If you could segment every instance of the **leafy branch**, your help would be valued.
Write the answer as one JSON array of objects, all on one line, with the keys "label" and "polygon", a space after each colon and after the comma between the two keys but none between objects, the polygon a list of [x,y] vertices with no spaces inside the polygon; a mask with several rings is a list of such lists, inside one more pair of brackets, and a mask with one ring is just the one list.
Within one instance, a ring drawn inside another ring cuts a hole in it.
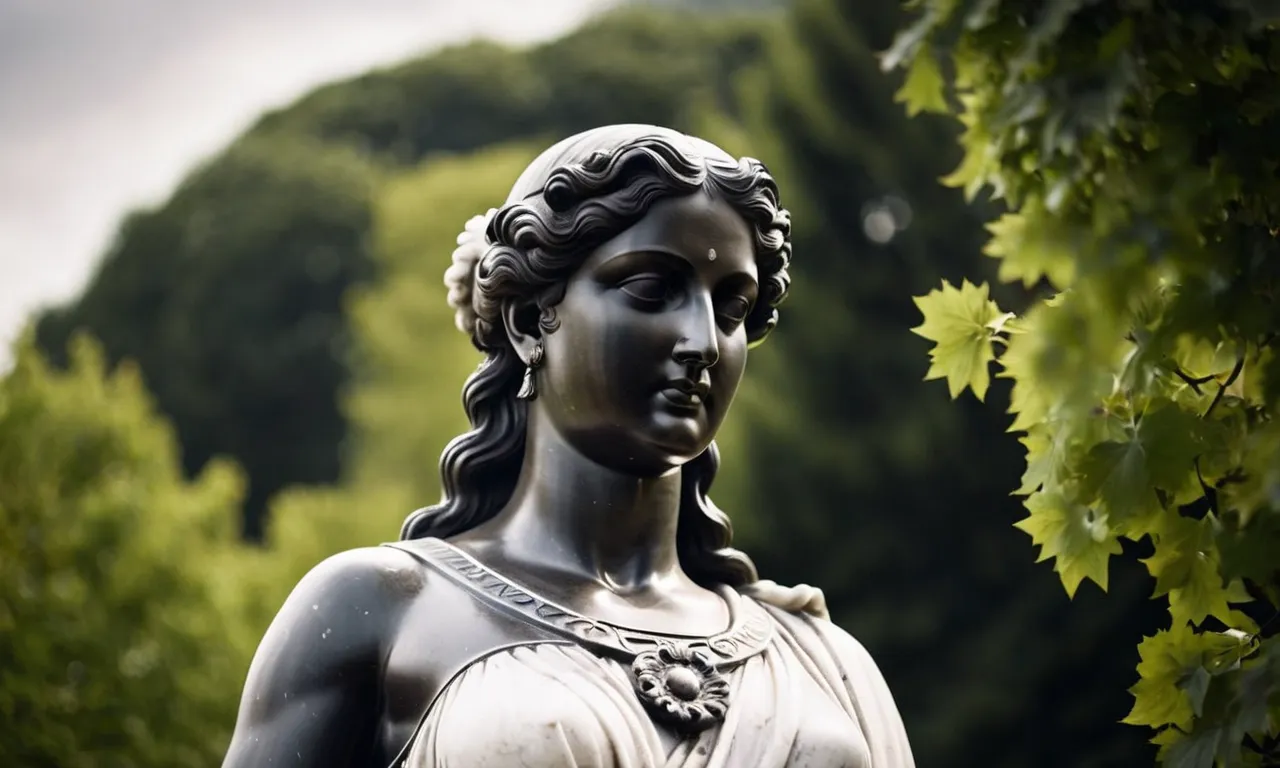
[{"label": "leafy branch", "polygon": [[1181,768],[1265,764],[1280,734],[1280,650],[1256,619],[1280,606],[1280,427],[1271,415],[1280,401],[1280,362],[1273,347],[1280,315],[1275,288],[1280,269],[1280,142],[1280,36],[1264,3],[1210,2],[1194,14],[1132,3],[1056,0],[1035,4],[998,0],[917,0],[920,19],[901,33],[882,63],[907,70],[899,96],[909,110],[951,113],[963,124],[964,160],[945,181],[972,197],[984,189],[1006,206],[985,249],[998,263],[998,279],[1041,288],[1045,296],[1019,317],[1000,311],[984,283],[945,284],[916,301],[925,321],[912,331],[934,342],[927,379],[945,379],[953,399],[969,388],[983,400],[992,374],[1012,380],[1010,411],[1028,459],[1020,489],[1028,514],[1020,523],[1071,594],[1087,579],[1106,589],[1109,558],[1121,552],[1119,539],[1150,541],[1153,554],[1143,561],[1154,578],[1153,596],[1168,601],[1170,627],[1143,642],[1129,723],[1152,727],[1164,764]]}]

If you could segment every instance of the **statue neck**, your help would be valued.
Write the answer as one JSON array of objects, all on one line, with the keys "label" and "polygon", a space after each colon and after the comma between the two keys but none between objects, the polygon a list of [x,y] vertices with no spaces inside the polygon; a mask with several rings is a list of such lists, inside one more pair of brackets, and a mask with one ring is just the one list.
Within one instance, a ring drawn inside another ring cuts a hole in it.
[{"label": "statue neck", "polygon": [[580,453],[531,409],[522,471],[509,503],[486,527],[486,534],[498,540],[508,557],[555,567],[600,583],[615,592],[643,589],[669,579],[690,581],[680,565],[675,544],[681,493],[681,472],[679,467],[655,477],[639,477],[602,466]]}]

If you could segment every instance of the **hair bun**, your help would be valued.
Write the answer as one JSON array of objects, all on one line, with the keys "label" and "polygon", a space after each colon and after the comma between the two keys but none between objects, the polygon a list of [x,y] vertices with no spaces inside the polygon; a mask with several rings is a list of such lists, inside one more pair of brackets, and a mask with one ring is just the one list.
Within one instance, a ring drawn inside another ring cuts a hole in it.
[{"label": "hair bun", "polygon": [[459,330],[470,335],[474,334],[477,316],[473,306],[474,285],[477,265],[489,248],[486,229],[497,209],[490,209],[484,214],[474,216],[466,222],[464,229],[457,237],[457,246],[452,254],[452,264],[445,270],[443,282],[447,290],[447,302],[455,311],[455,324]]}]

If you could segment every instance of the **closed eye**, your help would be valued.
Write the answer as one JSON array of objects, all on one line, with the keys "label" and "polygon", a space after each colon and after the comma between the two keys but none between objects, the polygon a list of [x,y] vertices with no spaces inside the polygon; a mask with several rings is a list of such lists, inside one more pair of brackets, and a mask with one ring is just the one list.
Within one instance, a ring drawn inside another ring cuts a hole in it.
[{"label": "closed eye", "polygon": [[744,323],[753,308],[753,302],[747,297],[738,294],[734,294],[717,302],[717,315],[719,324],[726,333],[731,333]]},{"label": "closed eye", "polygon": [[655,308],[665,305],[673,297],[674,287],[671,280],[660,274],[654,273],[646,273],[630,277],[618,283],[617,288],[644,307]]},{"label": "closed eye", "polygon": [[739,295],[734,295],[720,302],[719,312],[720,316],[735,325],[744,322],[752,308],[752,302],[746,297]]}]

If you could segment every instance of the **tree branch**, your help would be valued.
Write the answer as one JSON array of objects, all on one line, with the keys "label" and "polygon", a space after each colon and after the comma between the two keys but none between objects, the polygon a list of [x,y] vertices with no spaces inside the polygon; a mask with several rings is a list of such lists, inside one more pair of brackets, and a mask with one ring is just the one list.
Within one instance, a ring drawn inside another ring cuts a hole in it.
[{"label": "tree branch", "polygon": [[1211,512],[1216,515],[1219,514],[1217,499],[1217,489],[1209,485],[1205,480],[1202,473],[1200,465],[1200,458],[1198,455],[1194,461],[1195,472],[1205,498],[1209,505]]},{"label": "tree branch", "polygon": [[1211,375],[1202,377],[1194,378],[1190,376],[1178,367],[1176,365],[1173,369],[1173,373],[1190,386],[1197,395],[1203,395],[1200,385],[1211,381],[1214,377]]},{"label": "tree branch", "polygon": [[1226,381],[1220,384],[1217,392],[1213,400],[1208,408],[1202,416],[1207,419],[1211,413],[1222,399],[1226,389],[1230,387],[1236,380],[1242,371],[1244,364],[1244,357],[1242,356],[1237,359],[1236,363]]}]

